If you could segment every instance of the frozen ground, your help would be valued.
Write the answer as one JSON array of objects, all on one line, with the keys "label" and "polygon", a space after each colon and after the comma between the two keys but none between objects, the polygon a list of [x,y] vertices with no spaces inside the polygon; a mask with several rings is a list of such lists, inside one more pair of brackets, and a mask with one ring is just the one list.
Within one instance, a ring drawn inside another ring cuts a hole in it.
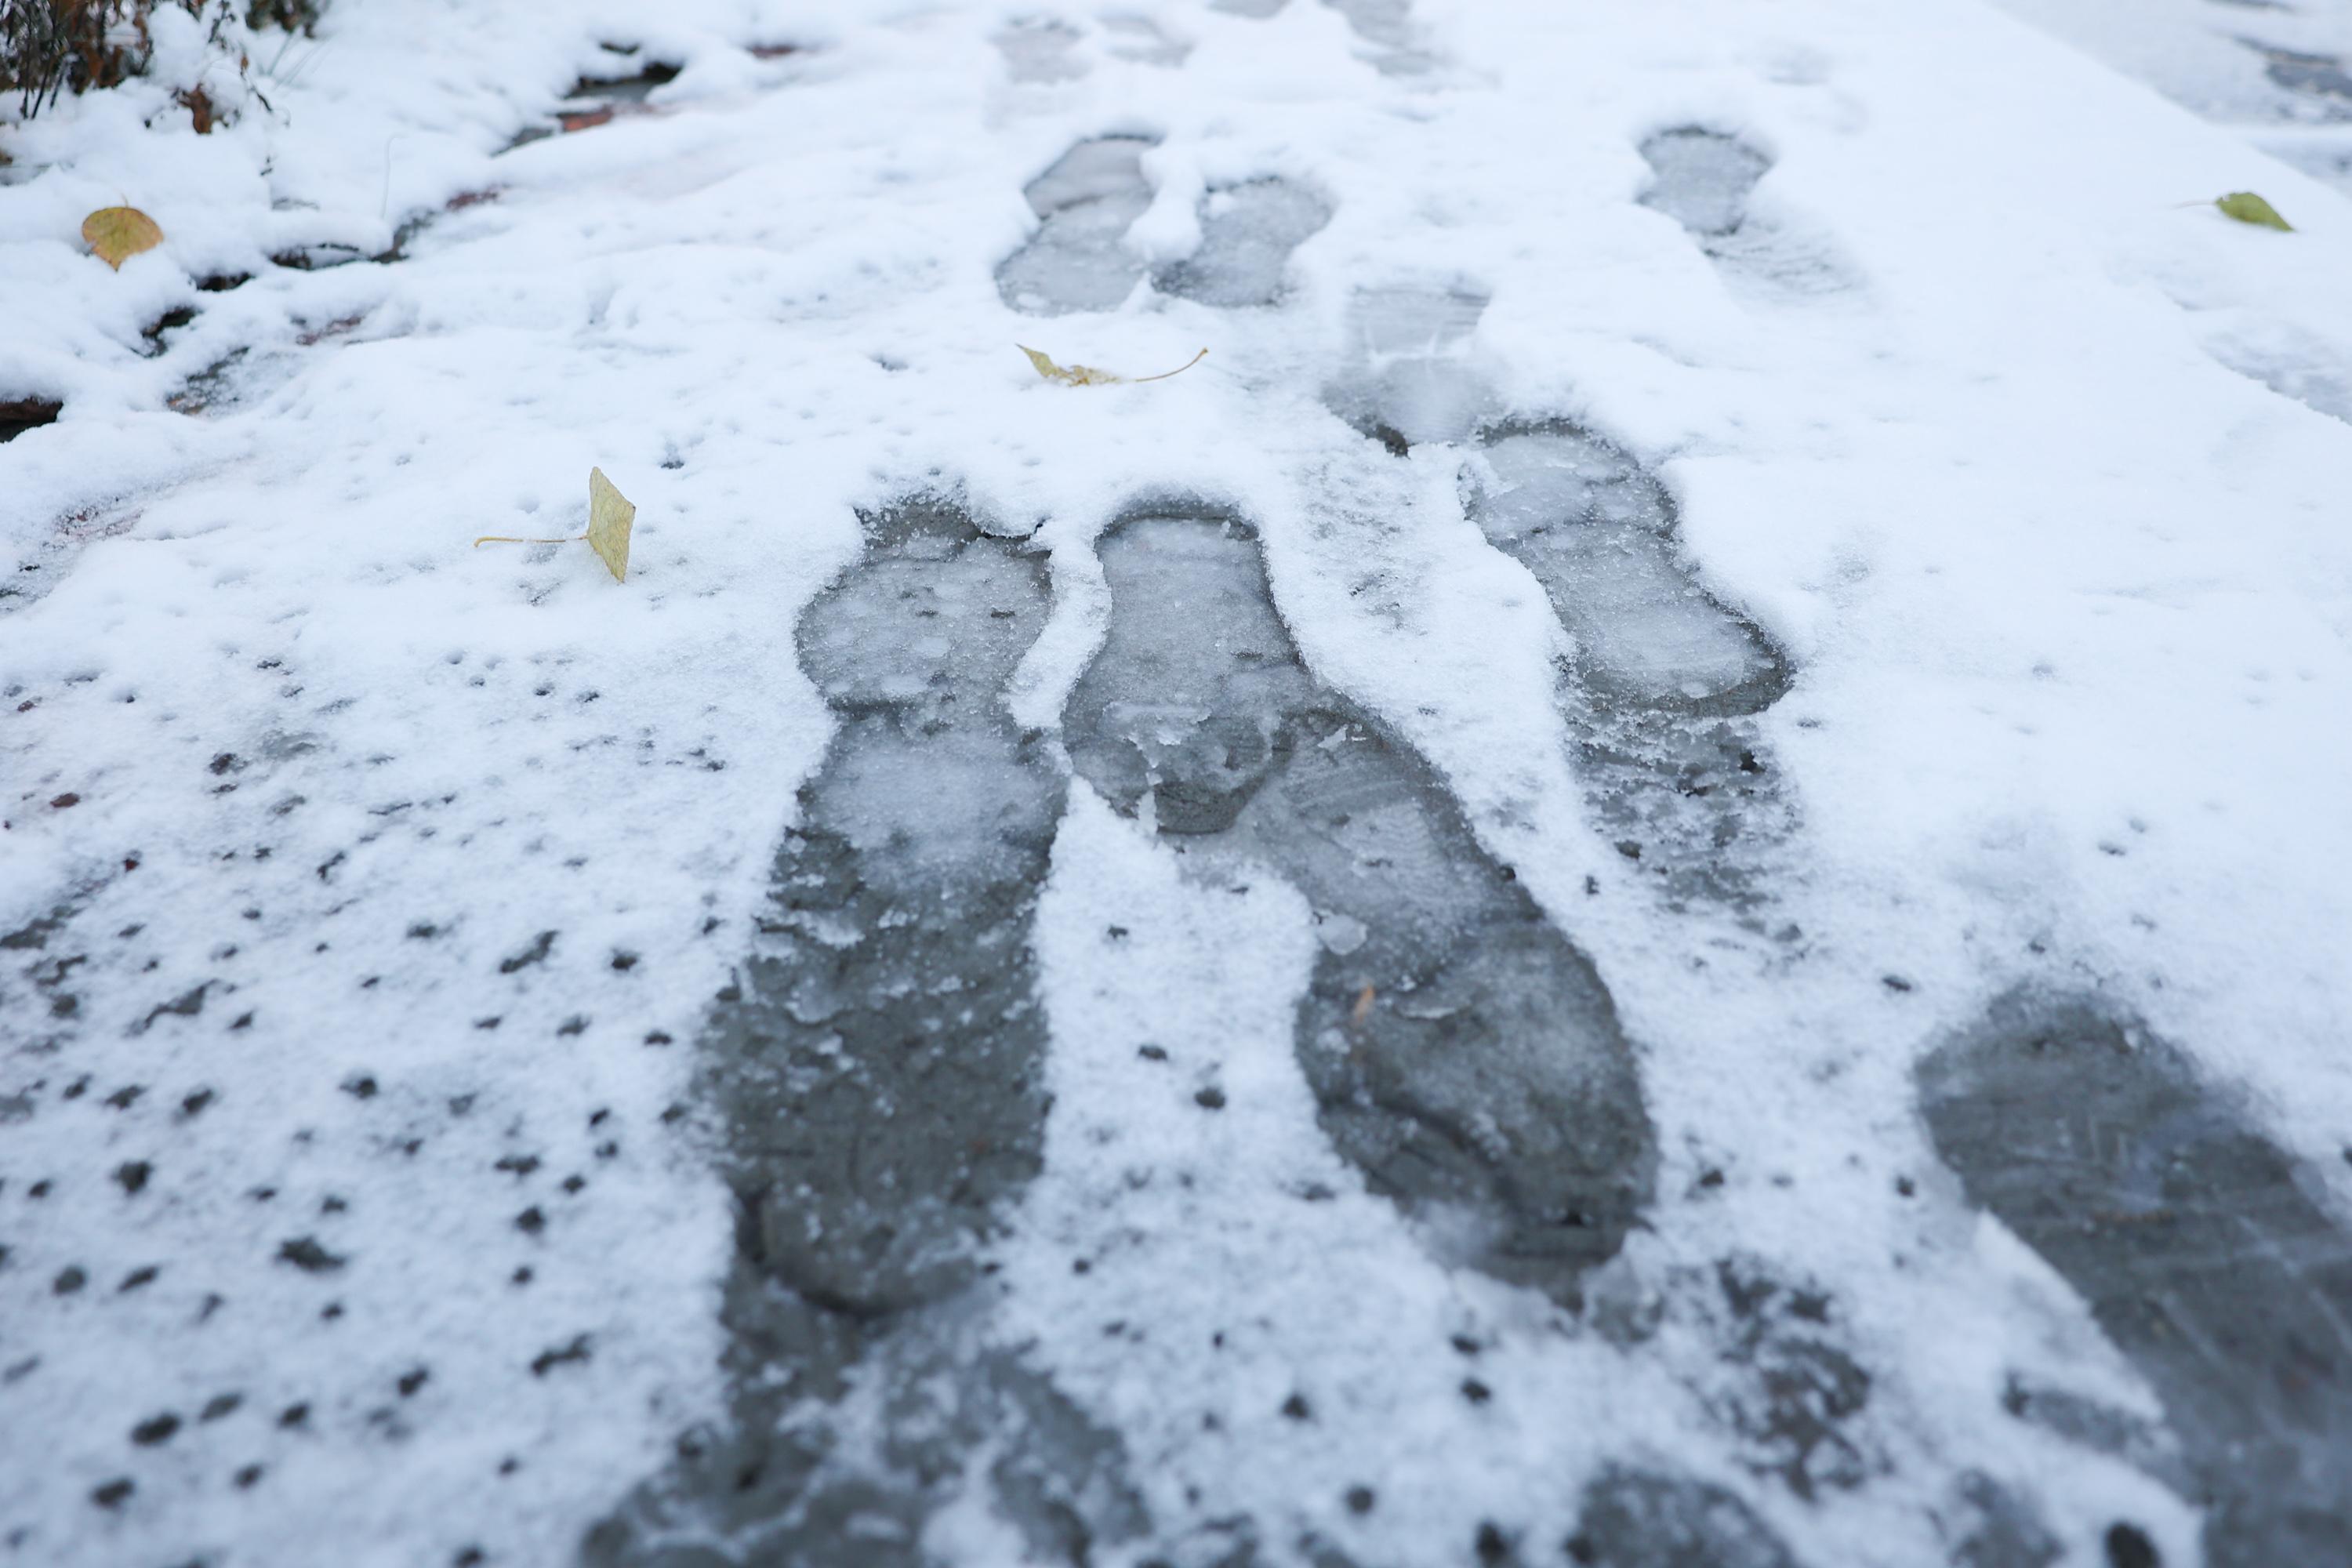
[{"label": "frozen ground", "polygon": [[[31,1564],[1609,1564],[1612,1568],[2338,1564],[2352,1556],[2352,217],[2333,163],[2342,8],[2019,0],[2016,16],[1966,1],[1533,5],[1234,0],[1092,6],[341,0],[314,42],[254,39],[252,87],[168,22],[154,76],[0,132],[0,1562]],[[467,548],[474,535],[575,532],[594,463],[639,506],[625,584],[579,545]],[[128,199],[169,237],[115,274],[83,250],[81,216]],[[1070,389],[1039,381],[1014,343],[1137,375],[1209,357],[1173,381]],[[2235,226],[2203,203],[2258,189],[2297,232]],[[201,138],[173,94],[198,83],[242,112]]]}]

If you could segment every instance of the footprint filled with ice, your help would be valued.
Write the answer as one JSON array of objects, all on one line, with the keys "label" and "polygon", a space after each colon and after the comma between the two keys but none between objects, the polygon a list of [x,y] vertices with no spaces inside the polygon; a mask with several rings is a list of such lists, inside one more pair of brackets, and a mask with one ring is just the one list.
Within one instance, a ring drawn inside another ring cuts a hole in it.
[{"label": "footprint filled with ice", "polygon": [[[2321,1204],[2319,1184],[2198,1074],[2181,1052],[2097,999],[2023,992],[1999,1001],[1979,1025],[1938,1048],[1918,1071],[1922,1112],[1937,1151],[1969,1194],[2065,1278],[2160,1399],[2179,1458],[2135,1434],[2133,1418],[2011,1389],[2011,1411],[2143,1464],[2206,1510],[2205,1560],[2216,1568],[2352,1562],[2352,1235]],[[2120,1520],[2106,1536],[2111,1562],[2156,1562],[2137,1523]]]},{"label": "footprint filled with ice", "polygon": [[1509,870],[1486,854],[1431,769],[1368,714],[1313,679],[1278,616],[1254,531],[1231,520],[1198,514],[1135,517],[1113,527],[1099,547],[1114,602],[1107,640],[1067,701],[1063,731],[1076,770],[1120,812],[1139,816],[1205,876],[1231,876],[1245,864],[1272,868],[1297,889],[1314,910],[1320,950],[1294,1025],[1297,1054],[1331,1143],[1458,1261],[1574,1302],[1583,1271],[1614,1254],[1648,1196],[1655,1158],[1651,1124],[1611,998],[1586,958],[1549,924]]},{"label": "footprint filled with ice", "polygon": [[924,1523],[986,1469],[994,1505],[1041,1552],[1067,1556],[1071,1539],[1115,1540],[1141,1529],[1140,1508],[1119,1478],[1119,1448],[1009,1352],[987,1342],[981,1253],[1004,1208],[1038,1173],[1047,1100],[1040,1084],[1045,1030],[1029,931],[1066,787],[1040,737],[1013,724],[1000,694],[1051,607],[1045,564],[1017,543],[983,534],[954,506],[918,500],[869,519],[866,555],[807,609],[799,625],[800,656],[839,725],[780,851],[755,949],[709,1015],[701,1042],[703,1097],[737,1208],[737,1249],[723,1307],[732,1395],[726,1430],[689,1435],[670,1471],[646,1486],[591,1538],[592,1563],[675,1563],[682,1542],[722,1540],[752,1560],[919,1563]]},{"label": "footprint filled with ice", "polygon": [[1124,301],[1149,268],[1145,257],[1127,242],[1127,231],[1151,204],[1152,189],[1141,168],[1140,156],[1153,142],[1140,137],[1108,136],[1079,142],[1024,189],[1024,195],[1041,222],[1032,237],[1001,264],[996,273],[1000,294],[1010,308],[1030,314],[1047,315],[1113,309]]},{"label": "footprint filled with ice", "polygon": [[1401,454],[1413,445],[1465,440],[1495,410],[1493,393],[1469,359],[1475,330],[1489,301],[1487,293],[1467,283],[1432,287],[1402,285],[1359,289],[1349,305],[1344,367],[1326,391],[1326,404],[1343,420]]},{"label": "footprint filled with ice", "polygon": [[1279,176],[1268,176],[1208,191],[1201,205],[1202,242],[1192,256],[1158,269],[1152,281],[1159,291],[1223,309],[1276,304],[1284,292],[1286,268],[1292,250],[1328,224],[1333,212],[1328,203],[1309,189]]},{"label": "footprint filled with ice", "polygon": [[[997,276],[1001,295],[1013,309],[1041,315],[1114,309],[1125,300],[1149,268],[1143,256],[1127,242],[1128,230],[1150,205],[1153,192],[1139,162],[1151,142],[1135,137],[1106,137],[1081,142],[1028,186],[1024,194],[1042,223],[1031,239],[1001,265]],[[1201,204],[1202,243],[1191,257],[1158,268],[1152,280],[1159,291],[1219,308],[1272,305],[1281,300],[1291,251],[1330,222],[1331,207],[1319,195],[1282,176],[1266,176],[1210,190]]]},{"label": "footprint filled with ice", "polygon": [[1529,568],[1575,645],[1560,689],[1592,805],[1622,852],[1664,878],[1670,897],[1710,895],[1743,902],[1756,898],[1746,852],[1785,833],[1790,811],[1752,719],[1785,693],[1790,679],[1786,660],[1755,625],[1706,593],[1680,555],[1674,500],[1662,484],[1624,452],[1570,425],[1507,427],[1487,437],[1474,470],[1471,514],[1491,543]]}]

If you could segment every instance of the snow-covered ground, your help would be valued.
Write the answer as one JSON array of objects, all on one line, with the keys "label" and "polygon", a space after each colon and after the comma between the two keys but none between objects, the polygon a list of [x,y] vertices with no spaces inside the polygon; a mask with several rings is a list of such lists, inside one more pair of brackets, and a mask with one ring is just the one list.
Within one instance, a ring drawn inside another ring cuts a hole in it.
[{"label": "snow-covered ground", "polygon": [[[2345,9],[2077,0],[1597,4],[1143,0],[1114,5],[340,0],[314,39],[253,38],[249,82],[164,11],[153,74],[0,130],[0,400],[63,404],[0,458],[0,1563],[961,1563],[2282,1564],[2343,1562],[2352,1500],[2352,240],[2326,65],[2352,42]],[[594,464],[639,508],[625,584],[580,544],[469,547],[475,536],[577,533]],[[167,237],[111,272],[79,239],[85,213],[127,201]],[[1150,385],[1054,385],[1014,346],[1139,376],[1206,360]],[[2210,199],[2251,188],[2295,231],[2233,224]],[[236,117],[199,137],[173,94],[200,82]]]}]

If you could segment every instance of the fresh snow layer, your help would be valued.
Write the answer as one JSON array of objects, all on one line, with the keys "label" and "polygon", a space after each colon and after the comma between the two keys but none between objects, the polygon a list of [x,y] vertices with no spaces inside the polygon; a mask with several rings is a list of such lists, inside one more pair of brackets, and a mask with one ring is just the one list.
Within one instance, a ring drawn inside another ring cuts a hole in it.
[{"label": "fresh snow layer", "polygon": [[[2283,1537],[2229,1497],[2347,1501],[2321,1420],[2296,1471],[2209,1458],[2259,1424],[2111,1312],[2111,1251],[2046,1220],[1997,1158],[2021,1038],[2054,1040],[2088,1106],[2163,1107],[2217,1193],[2294,1188],[2230,1266],[2325,1333],[2340,1420],[2352,1126],[2352,206],[2323,182],[1974,0],[1548,5],[1241,0],[1076,6],[344,0],[310,40],[250,39],[251,87],[165,10],[155,74],[0,130],[0,397],[64,404],[0,453],[0,1555],[30,1564],[500,1563],[740,1561],[1542,1563],[1937,1563],[2260,1561]],[[1416,1001],[1375,984],[1311,1030],[1353,953],[1378,957],[1413,906],[1326,898],[1322,849],[1246,823],[1195,847],[1160,784],[1297,738],[1382,750],[1361,843],[1432,845],[1394,886],[1534,920],[1568,957],[1480,995],[1574,994],[1580,1067],[1544,1058],[1538,1016],[1524,1072],[1411,1085],[1387,1131],[1348,1124],[1347,1032]],[[1003,1147],[927,1150],[850,1042],[806,1079],[729,1078],[772,1017],[960,995],[988,951],[1017,1039],[942,1003],[929,1037],[1002,1046],[1006,1070],[937,1112],[1002,1118]],[[1514,1262],[1510,1157],[1549,1129],[1512,1089],[1577,1071],[1647,1120],[1638,1149],[1559,1140],[1647,1201],[1559,1269]],[[768,1440],[760,1421],[820,1436],[825,1520],[709,1504],[694,1465]],[[898,1276],[888,1181],[861,1207],[829,1189],[876,1126],[912,1181],[993,1173],[906,1233],[961,1260]],[[852,925],[783,919],[808,827],[848,847],[835,887],[979,900],[967,925],[858,904]],[[2081,41],[2237,26],[2236,10],[2019,3]],[[639,508],[625,584],[580,545],[468,545],[580,531],[593,463]],[[1159,602],[1121,556],[1165,523],[1213,556],[1224,587]],[[855,997],[810,1001],[804,952],[908,928]],[[168,237],[113,273],[79,242],[83,214],[127,199]],[[1274,698],[1202,697],[1185,617],[1207,647],[1268,659]],[[2251,50],[2200,110],[2278,122],[2281,85]],[[1074,389],[1041,382],[1013,344],[1139,376],[1210,355],[1172,381]],[[1419,1188],[1380,1162],[1458,1113],[1463,1163]],[[2321,56],[2340,12],[2243,12],[2246,34]],[[899,587],[884,517],[912,497],[945,518]],[[2297,232],[2237,226],[2205,203],[2259,189]],[[202,81],[237,118],[200,138],[172,95]],[[744,1216],[779,1169],[808,1172],[804,1205]],[[2177,97],[2199,69],[2111,49]],[[799,1295],[744,1271],[803,1247]],[[889,728],[944,691],[934,748]],[[883,1326],[806,1329],[820,1297]],[[658,62],[676,78],[560,101]],[[819,1277],[862,1234],[871,1274]],[[950,634],[894,617],[931,595]]]}]

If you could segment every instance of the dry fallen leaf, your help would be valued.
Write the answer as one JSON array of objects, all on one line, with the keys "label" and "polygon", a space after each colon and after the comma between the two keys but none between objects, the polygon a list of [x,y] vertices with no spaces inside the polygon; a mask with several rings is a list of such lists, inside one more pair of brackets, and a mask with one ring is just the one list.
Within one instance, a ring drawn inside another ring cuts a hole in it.
[{"label": "dry fallen leaf", "polygon": [[[1129,383],[1131,379],[1114,373],[1081,365],[1063,366],[1041,352],[1024,345],[1020,346],[1043,378],[1074,386],[1083,386]],[[1166,379],[1190,368],[1204,357],[1208,351],[1204,346],[1192,360],[1173,371],[1131,380],[1138,383]]]},{"label": "dry fallen leaf", "polygon": [[2268,201],[2257,194],[2250,192],[2235,192],[2216,199],[2214,205],[2225,215],[2242,223],[2269,227],[2286,232],[2293,232],[2292,227]]},{"label": "dry fallen leaf", "polygon": [[582,535],[548,538],[528,538],[513,536],[479,536],[473,542],[476,548],[485,542],[552,543],[587,542],[617,581],[625,582],[635,508],[597,468],[592,467],[590,480],[590,512],[588,531]]},{"label": "dry fallen leaf", "polygon": [[127,258],[161,245],[164,236],[154,221],[140,210],[125,205],[104,208],[92,212],[82,221],[81,234],[96,254],[117,271]]},{"label": "dry fallen leaf", "polygon": [[1084,366],[1064,367],[1041,352],[1023,345],[1019,345],[1043,378],[1074,385],[1089,385],[1119,381],[1119,376]]},{"label": "dry fallen leaf", "polygon": [[635,508],[597,468],[592,468],[590,478],[590,518],[586,539],[617,581],[625,581]]}]

